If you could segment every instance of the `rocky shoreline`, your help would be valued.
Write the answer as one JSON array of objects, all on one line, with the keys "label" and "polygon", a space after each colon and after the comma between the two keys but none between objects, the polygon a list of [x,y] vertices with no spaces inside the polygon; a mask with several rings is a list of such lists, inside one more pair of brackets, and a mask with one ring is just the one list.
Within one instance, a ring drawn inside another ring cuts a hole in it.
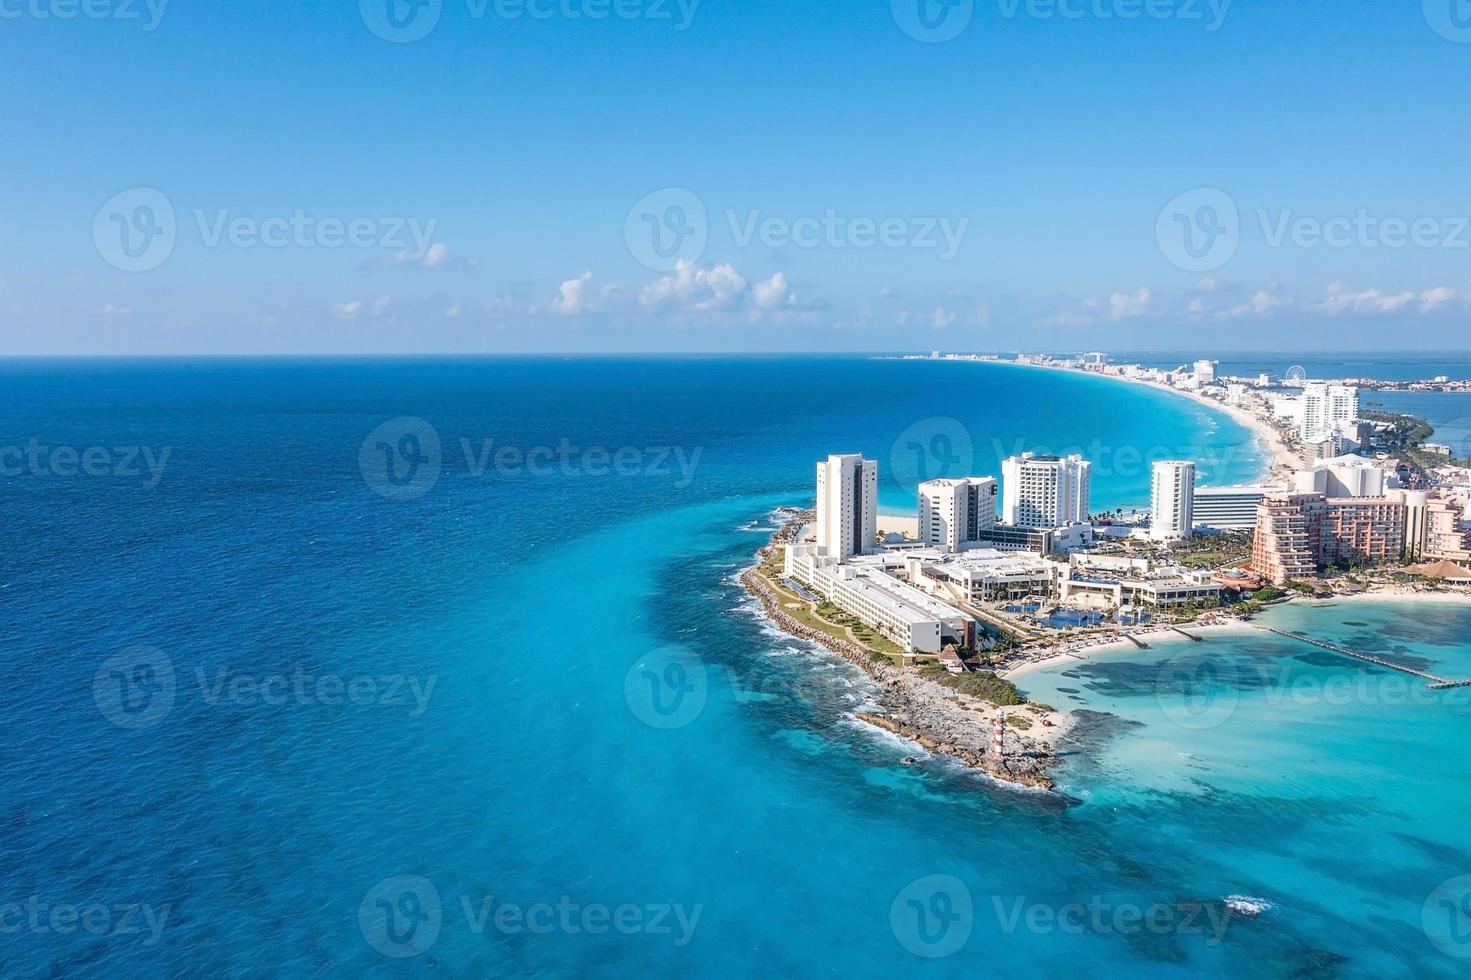
[{"label": "rocky shoreline", "polygon": [[792,541],[812,516],[810,511],[795,514],[757,553],[756,564],[741,573],[740,582],[761,604],[767,618],[785,633],[816,644],[840,656],[864,672],[878,689],[878,701],[884,713],[855,713],[854,718],[912,741],[929,752],[942,754],[1004,782],[1051,791],[1053,783],[1047,772],[1055,760],[1050,743],[1070,727],[1070,716],[1036,706],[1022,705],[1005,709],[1009,715],[1026,717],[1046,735],[1040,738],[1022,734],[1012,728],[1006,729],[1002,757],[994,757],[992,744],[997,707],[941,685],[920,675],[917,670],[876,661],[865,648],[805,625],[789,614],[782,604],[790,600],[772,590],[758,569],[775,554],[775,547]]}]

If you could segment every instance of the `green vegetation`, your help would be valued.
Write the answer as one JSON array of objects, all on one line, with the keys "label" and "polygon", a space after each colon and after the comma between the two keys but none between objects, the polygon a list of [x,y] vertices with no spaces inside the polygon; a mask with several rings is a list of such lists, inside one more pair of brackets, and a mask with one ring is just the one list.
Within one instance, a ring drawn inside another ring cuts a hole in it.
[{"label": "green vegetation", "polygon": [[1434,430],[1430,424],[1422,419],[1407,415],[1374,410],[1361,411],[1360,416],[1363,420],[1386,424],[1387,428],[1377,430],[1386,447],[1396,450],[1419,445],[1431,437]]},{"label": "green vegetation", "polygon": [[774,546],[771,554],[762,564],[760,570],[766,577],[775,581],[781,578],[784,572],[784,546]]},{"label": "green vegetation", "polygon": [[1375,410],[1360,412],[1360,418],[1370,421],[1385,424],[1389,427],[1378,431],[1385,449],[1399,458],[1413,470],[1422,475],[1426,469],[1447,465],[1471,466],[1471,461],[1430,453],[1421,448],[1423,443],[1432,438],[1435,429],[1425,420],[1412,416]]},{"label": "green vegetation", "polygon": [[920,667],[921,673],[926,677],[946,687],[1001,707],[1025,705],[1026,701],[1014,684],[989,671],[978,671],[959,674],[952,674],[937,665]]},{"label": "green vegetation", "polygon": [[856,618],[828,602],[822,602],[817,609],[817,614],[826,621],[849,631],[857,641],[875,651],[883,653],[891,657],[903,655],[901,648],[879,632]]},{"label": "green vegetation", "polygon": [[1282,590],[1270,585],[1264,587],[1253,594],[1252,599],[1262,602],[1270,602],[1284,597],[1287,594]]},{"label": "green vegetation", "polygon": [[1212,567],[1230,560],[1230,556],[1226,552],[1214,551],[1212,552],[1200,552],[1175,555],[1179,563],[1188,567]]},{"label": "green vegetation", "polygon": [[1217,535],[1196,535],[1188,542],[1175,545],[1171,549],[1173,558],[1181,564],[1192,568],[1213,568],[1236,563],[1250,556],[1251,536],[1240,532],[1228,532]]},{"label": "green vegetation", "polygon": [[1192,600],[1182,605],[1170,608],[1166,611],[1175,617],[1178,622],[1190,622],[1195,620],[1203,613],[1220,608],[1221,603],[1217,597],[1202,601]]},{"label": "green vegetation", "polygon": [[783,600],[784,611],[802,624],[839,640],[855,641],[867,648],[875,662],[901,663],[904,651],[890,640],[829,603],[823,601],[815,614],[807,602],[780,583],[778,574],[772,574],[764,564],[760,570],[767,583]]},{"label": "green vegetation", "polygon": [[1018,713],[1014,713],[1005,716],[1005,726],[1018,731],[1028,731],[1033,725],[1032,719],[1026,715]]}]

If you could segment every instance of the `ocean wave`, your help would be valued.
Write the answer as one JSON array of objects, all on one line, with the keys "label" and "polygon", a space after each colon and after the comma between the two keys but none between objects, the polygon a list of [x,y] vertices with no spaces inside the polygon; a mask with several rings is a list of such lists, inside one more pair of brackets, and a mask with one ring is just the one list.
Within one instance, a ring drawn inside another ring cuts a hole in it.
[{"label": "ocean wave", "polygon": [[758,518],[754,518],[738,526],[736,530],[741,532],[773,534],[782,529],[791,518],[801,511],[791,507],[778,507]]},{"label": "ocean wave", "polygon": [[780,524],[774,525],[755,519],[747,522],[736,527],[735,530],[739,532],[751,533],[773,534],[782,528]]},{"label": "ocean wave", "polygon": [[1273,908],[1273,904],[1265,899],[1257,897],[1241,895],[1228,895],[1223,900],[1223,904],[1232,911],[1238,914],[1251,917],[1255,917]]},{"label": "ocean wave", "polygon": [[857,730],[886,747],[902,750],[904,754],[926,762],[952,775],[973,779],[1007,791],[1040,796],[1051,796],[1053,792],[1041,787],[1020,785],[997,777],[981,769],[970,767],[947,755],[930,752],[914,741],[862,720],[862,715],[875,713],[864,711],[844,712],[833,727]]},{"label": "ocean wave", "polygon": [[914,741],[864,721],[862,715],[879,713],[870,711],[856,710],[842,713],[833,726],[861,732],[884,744],[904,750],[906,755],[912,755],[918,758],[931,758],[932,754]]}]

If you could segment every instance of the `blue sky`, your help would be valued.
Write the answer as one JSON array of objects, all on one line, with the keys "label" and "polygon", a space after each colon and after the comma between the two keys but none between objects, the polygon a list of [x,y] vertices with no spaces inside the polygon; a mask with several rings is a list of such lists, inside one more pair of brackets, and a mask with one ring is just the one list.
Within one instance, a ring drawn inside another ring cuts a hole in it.
[{"label": "blue sky", "polygon": [[0,0],[0,58],[10,84],[1,111],[0,353],[450,352],[760,350],[1466,347],[1471,319],[1471,132],[1465,95],[1471,76],[1471,0],[1234,0],[900,0],[792,3],[702,0],[376,0],[290,3],[84,0]]}]

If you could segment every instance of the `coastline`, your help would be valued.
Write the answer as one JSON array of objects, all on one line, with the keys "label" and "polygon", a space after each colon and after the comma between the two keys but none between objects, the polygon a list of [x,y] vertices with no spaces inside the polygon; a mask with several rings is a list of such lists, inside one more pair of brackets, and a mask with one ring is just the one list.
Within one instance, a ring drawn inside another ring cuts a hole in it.
[{"label": "coastline", "polygon": [[1260,482],[1267,484],[1290,477],[1292,472],[1309,464],[1306,458],[1288,448],[1281,434],[1271,421],[1255,412],[1227,404],[1192,391],[1180,389],[1147,379],[1131,378],[1052,365],[1020,363],[1013,361],[986,362],[1004,364],[1018,367],[1050,370],[1136,385],[1164,392],[1188,399],[1227,416],[1252,432],[1265,454]]},{"label": "coastline", "polygon": [[[1408,585],[1376,586],[1357,593],[1340,593],[1328,598],[1297,596],[1281,601],[1320,609],[1342,604],[1375,603],[1394,605],[1471,605],[1471,592],[1423,590]],[[998,672],[998,676],[1013,682],[1031,673],[1060,664],[1085,662],[1094,654],[1121,650],[1138,652],[1146,657],[1150,654],[1121,635],[1113,637],[1077,638],[1047,652],[1043,655]],[[1189,634],[1205,637],[1249,633],[1258,627],[1246,619],[1231,617],[1203,624],[1189,624],[1179,628]],[[1128,631],[1128,636],[1140,637],[1159,635],[1163,640],[1189,642],[1173,626],[1159,625]]]},{"label": "coastline", "polygon": [[1407,584],[1372,588],[1361,592],[1337,593],[1330,598],[1302,597],[1293,601],[1315,607],[1321,607],[1333,604],[1363,602],[1379,602],[1395,604],[1425,604],[1462,605],[1471,603],[1471,591],[1449,591],[1417,589]]},{"label": "coastline", "polygon": [[[1069,642],[1060,649],[1045,651],[1046,655],[1026,661],[1002,671],[997,675],[1012,681],[1050,666],[1066,663],[1079,663],[1087,661],[1090,657],[1081,654],[1085,651],[1090,655],[1121,650],[1148,653],[1122,636],[1085,638]],[[1253,628],[1245,621],[1233,618],[1226,621],[1201,624],[1191,624],[1182,628],[1192,635],[1206,636],[1248,633]],[[1189,642],[1186,637],[1172,627],[1161,625],[1129,631],[1128,636],[1141,637],[1156,635],[1174,641]]]},{"label": "coastline", "polygon": [[[881,712],[854,712],[854,719],[910,741],[929,752],[945,756],[1003,782],[1029,788],[1052,790],[1054,785],[1048,773],[1056,758],[1053,747],[1073,726],[1075,719],[1068,713],[1029,703],[1002,707],[942,685],[922,675],[917,669],[897,666],[885,659],[876,660],[866,648],[801,623],[785,609],[795,598],[776,591],[761,570],[779,546],[793,539],[807,519],[800,513],[788,520],[756,554],[755,561],[738,575],[744,589],[760,603],[765,619],[782,632],[837,654],[864,673],[874,683]],[[991,747],[998,714],[1011,719],[1005,729],[1003,755],[998,758]],[[1027,718],[1024,728],[1016,725],[1017,717]]]},{"label": "coastline", "polygon": [[1184,397],[1206,407],[1223,413],[1255,434],[1266,453],[1262,483],[1268,484],[1290,477],[1293,472],[1310,464],[1304,456],[1289,449],[1280,432],[1270,421],[1255,412],[1236,406],[1232,406],[1192,391],[1177,389],[1155,381],[1099,375],[1106,378],[1140,385]]}]

